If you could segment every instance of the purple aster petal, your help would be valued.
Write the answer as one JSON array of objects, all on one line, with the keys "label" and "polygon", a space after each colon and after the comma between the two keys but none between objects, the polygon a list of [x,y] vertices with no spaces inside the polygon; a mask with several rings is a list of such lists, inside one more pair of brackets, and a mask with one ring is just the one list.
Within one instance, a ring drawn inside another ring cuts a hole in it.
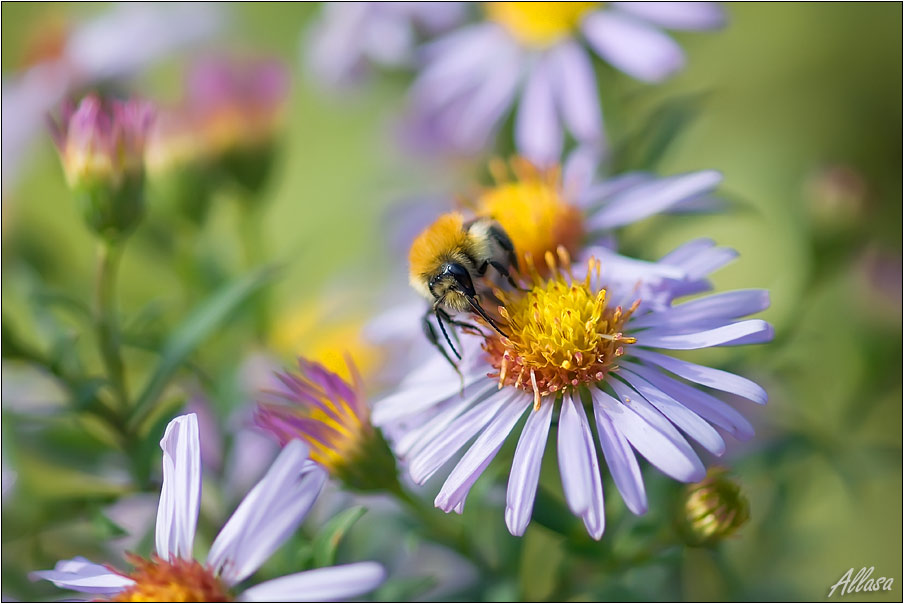
[{"label": "purple aster petal", "polygon": [[651,313],[632,321],[631,328],[635,328],[656,326],[667,327],[692,326],[699,322],[723,319],[729,320],[757,313],[769,307],[769,291],[760,289],[750,289],[725,292],[679,304],[661,312]]},{"label": "purple aster petal", "polygon": [[716,29],[722,27],[726,20],[723,8],[716,2],[613,2],[612,6],[654,24],[665,28],[679,30],[701,30]]},{"label": "purple aster petal", "polygon": [[472,438],[486,426],[496,415],[504,404],[508,403],[515,394],[509,389],[503,389],[468,410],[449,424],[447,430],[417,453],[411,457],[409,471],[411,477],[417,484],[422,484],[432,475]]},{"label": "purple aster petal", "polygon": [[517,148],[526,157],[539,165],[547,165],[558,160],[561,153],[563,141],[562,128],[555,108],[554,93],[553,67],[548,56],[542,54],[530,69],[515,121],[515,140]]},{"label": "purple aster petal", "polygon": [[737,258],[738,254],[735,250],[725,247],[718,247],[711,239],[701,238],[684,244],[661,258],[659,262],[678,266],[686,270],[688,279],[698,279],[706,276]]},{"label": "purple aster petal", "polygon": [[383,582],[386,573],[380,564],[373,562],[356,563],[315,569],[285,576],[258,584],[244,591],[240,596],[240,600],[252,602],[296,602],[341,601],[362,595],[378,587]]},{"label": "purple aster petal", "polygon": [[81,77],[93,80],[119,77],[135,70],[176,49],[212,36],[222,27],[226,19],[222,7],[212,4],[183,2],[165,5],[143,4],[128,4],[118,6],[74,30],[67,44],[66,59]]},{"label": "purple aster petal", "polygon": [[600,148],[603,142],[602,118],[596,80],[590,60],[585,51],[575,41],[567,41],[558,45],[549,53],[549,71],[557,101],[563,120],[579,144]]},{"label": "purple aster petal", "polygon": [[43,579],[50,581],[59,588],[72,590],[84,593],[99,594],[111,596],[134,584],[133,580],[112,571],[105,566],[93,563],[82,556],[69,560],[60,560],[52,570],[30,572],[28,577],[32,580]]},{"label": "purple aster petal", "polygon": [[242,501],[220,532],[210,549],[207,562],[228,585],[238,583],[254,572],[297,528],[316,499],[326,479],[326,473],[320,466],[308,460],[308,449],[301,441],[295,440],[285,446],[266,474]]},{"label": "purple aster petal", "polygon": [[587,444],[584,436],[583,425],[586,421],[586,416],[582,417],[580,400],[576,401],[570,395],[563,397],[558,426],[557,451],[559,468],[566,501],[572,512],[580,516],[586,513],[592,502],[592,489],[591,466]]},{"label": "purple aster petal", "polygon": [[532,403],[532,398],[522,392],[506,401],[502,409],[487,426],[454,468],[443,485],[434,502],[437,507],[447,512],[460,508],[470,489],[498,452],[507,437],[525,411]]},{"label": "purple aster petal", "polygon": [[572,202],[577,202],[580,207],[580,200],[591,185],[598,166],[601,160],[601,153],[599,149],[589,145],[582,145],[574,149],[568,156],[563,166],[562,187],[565,198]]},{"label": "purple aster petal", "polygon": [[594,414],[602,450],[613,479],[627,506],[635,515],[643,515],[647,510],[647,502],[642,475],[634,453],[625,437],[617,430],[612,422],[599,406],[594,405]]},{"label": "purple aster petal", "polygon": [[646,347],[654,347],[678,350],[687,350],[718,346],[738,345],[752,343],[760,343],[771,340],[773,333],[773,328],[769,323],[756,319],[739,322],[708,330],[694,333],[675,334],[664,330],[653,329],[637,333],[638,345]]},{"label": "purple aster petal", "polygon": [[634,390],[618,385],[617,379],[610,382],[615,390],[628,396],[639,396],[644,398],[669,420],[686,434],[714,455],[721,456],[725,450],[724,440],[714,428],[692,411],[674,399],[641,378],[624,369],[618,373]]},{"label": "purple aster petal", "polygon": [[487,140],[511,106],[514,99],[521,76],[517,63],[510,57],[500,57],[462,108],[462,113],[459,118],[449,125],[454,140],[459,148],[467,150],[476,150],[484,146]]},{"label": "purple aster petal", "polygon": [[192,413],[174,418],[168,425],[160,444],[163,454],[163,480],[157,514],[156,527],[156,553],[162,558],[167,560],[177,558],[192,559],[192,549],[200,503],[201,485],[201,453],[197,415]]},{"label": "purple aster petal", "polygon": [[740,440],[749,440],[754,434],[753,426],[736,410],[725,402],[698,389],[668,377],[656,370],[624,361],[619,365],[641,376],[649,382],[706,420],[724,429]]},{"label": "purple aster petal", "polygon": [[506,524],[511,534],[517,536],[523,535],[531,519],[541,466],[554,406],[554,401],[548,398],[541,401],[540,409],[530,413],[520,436],[513,460],[507,488],[505,515]]},{"label": "purple aster petal", "polygon": [[617,430],[622,433],[635,449],[661,471],[674,479],[686,482],[700,481],[705,475],[705,469],[694,451],[687,443],[661,415],[647,413],[643,406],[633,403],[640,403],[639,399],[624,403],[617,400],[599,389],[590,388],[596,413],[605,413]]},{"label": "purple aster petal", "polygon": [[[425,384],[417,387],[403,388],[375,403],[372,415],[372,420],[376,426],[380,426],[423,411],[451,397],[460,395],[462,387],[460,379],[456,377],[455,381],[443,382],[433,385]],[[487,378],[483,375],[465,383],[466,389],[479,380]],[[439,359],[444,363],[449,364],[443,359]]]},{"label": "purple aster petal", "polygon": [[644,172],[630,172],[598,182],[593,183],[585,189],[582,192],[577,198],[577,204],[582,207],[594,210],[602,203],[606,201],[611,197],[617,195],[623,191],[654,179],[654,177],[648,173]]},{"label": "purple aster petal", "polygon": [[469,90],[473,90],[477,85],[485,79],[494,61],[511,53],[511,44],[493,25],[475,25],[449,34],[426,47],[427,64],[411,87],[411,95],[416,106],[421,106],[432,112],[437,110]]},{"label": "purple aster petal", "polygon": [[597,454],[591,430],[582,404],[578,404],[577,409],[580,415],[582,433],[590,465],[590,491],[591,497],[590,504],[586,512],[581,516],[589,535],[596,540],[600,540],[605,528],[605,510],[602,485],[602,481]]},{"label": "purple aster petal", "polygon": [[639,184],[614,196],[596,213],[591,216],[587,223],[589,228],[604,230],[626,225],[663,211],[685,200],[709,193],[717,187],[722,179],[721,173],[711,170],[706,170],[663,178]]},{"label": "purple aster petal", "polygon": [[483,381],[466,390],[463,397],[459,400],[452,399],[447,407],[420,427],[412,429],[399,439],[395,444],[395,453],[401,458],[417,455],[423,449],[448,429],[449,425],[467,409],[477,402],[484,399],[497,390],[496,386]]},{"label": "purple aster petal", "polygon": [[612,11],[600,11],[590,15],[584,20],[582,28],[588,41],[601,57],[625,73],[645,82],[659,82],[684,67],[684,55],[679,45],[666,34],[632,17]]},{"label": "purple aster petal", "polygon": [[768,397],[766,391],[756,383],[746,378],[725,371],[696,364],[652,351],[640,349],[632,350],[633,356],[649,363],[655,364],[681,377],[699,384],[743,397],[759,404],[766,404]]}]

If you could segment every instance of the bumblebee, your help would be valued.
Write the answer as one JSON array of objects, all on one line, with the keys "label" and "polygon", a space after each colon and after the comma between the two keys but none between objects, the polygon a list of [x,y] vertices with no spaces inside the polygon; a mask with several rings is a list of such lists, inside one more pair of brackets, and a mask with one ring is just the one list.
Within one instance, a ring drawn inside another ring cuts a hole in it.
[{"label": "bumblebee", "polygon": [[517,287],[509,271],[510,267],[517,270],[517,257],[511,240],[499,224],[490,218],[482,218],[466,221],[460,213],[448,213],[440,217],[414,240],[409,252],[409,278],[411,286],[433,304],[423,317],[424,334],[451,364],[455,364],[440,344],[429,318],[432,311],[447,343],[457,358],[461,357],[449,337],[444,324],[477,329],[474,325],[453,319],[449,312],[473,312],[480,316],[494,329],[502,335],[506,335],[481,305],[479,299],[480,292],[475,285],[491,266],[513,286]]}]

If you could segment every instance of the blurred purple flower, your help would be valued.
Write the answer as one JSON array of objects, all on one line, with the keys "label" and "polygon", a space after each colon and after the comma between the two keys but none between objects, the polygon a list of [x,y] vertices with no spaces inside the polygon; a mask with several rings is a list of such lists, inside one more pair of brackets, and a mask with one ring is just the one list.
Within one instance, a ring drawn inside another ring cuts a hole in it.
[{"label": "blurred purple flower", "polygon": [[[297,528],[317,498],[326,476],[322,469],[307,459],[307,447],[298,440],[287,445],[264,477],[240,504],[214,541],[204,565],[193,559],[192,552],[201,494],[201,461],[197,416],[190,414],[175,418],[168,426],[162,441],[164,476],[157,516],[155,555],[149,561],[133,555],[129,558],[138,569],[130,575],[93,563],[81,557],[59,562],[54,570],[33,572],[31,577],[49,580],[59,587],[85,593],[143,601],[222,601],[233,596],[231,588],[249,577]],[[370,591],[383,581],[384,571],[377,563],[365,562],[305,571],[265,582],[245,590],[237,597],[247,601],[303,601],[340,600]]]},{"label": "blurred purple flower", "polygon": [[100,81],[127,76],[179,48],[212,36],[221,28],[225,21],[222,6],[209,3],[174,3],[170,4],[124,3],[113,7],[107,12],[72,28],[55,47],[59,53],[45,56],[20,73],[4,78],[2,99],[3,123],[2,147],[4,192],[8,191],[31,141],[39,131],[47,113],[60,103],[67,94]]},{"label": "blurred purple flower", "polygon": [[311,447],[311,459],[320,464],[347,486],[359,490],[384,490],[398,487],[395,459],[382,437],[373,427],[361,377],[350,357],[346,354],[346,363],[352,379],[348,382],[318,363],[298,357],[298,371],[284,371],[276,374],[281,387],[262,391],[265,398],[258,403],[255,419],[256,425],[275,436],[283,447],[298,438]]},{"label": "blurred purple flower", "polygon": [[519,106],[514,120],[516,150],[537,164],[545,165],[560,158],[566,130],[579,144],[603,151],[605,144],[597,81],[588,49],[627,74],[646,82],[659,82],[684,66],[684,56],[680,47],[660,29],[702,30],[720,27],[725,19],[719,5],[702,2],[612,2],[603,6],[590,2],[500,2],[487,4],[483,21],[463,27],[427,44],[423,49],[424,64],[412,88],[409,133],[416,144],[440,146],[471,154],[484,149],[515,103]]},{"label": "blurred purple flower", "polygon": [[315,76],[329,86],[345,86],[367,76],[370,66],[393,67],[411,66],[418,34],[435,35],[459,23],[465,12],[463,2],[356,2],[336,3],[324,3],[320,20],[315,24],[307,40],[302,41],[305,47],[304,58]]},{"label": "blurred purple flower", "polygon": [[150,103],[139,100],[121,101],[116,99],[104,100],[95,95],[88,95],[78,105],[68,102],[63,105],[60,123],[51,122],[52,135],[59,151],[69,185],[75,189],[81,184],[109,181],[115,186],[121,183],[130,173],[143,172],[145,143],[154,118],[154,109]]},{"label": "blurred purple flower", "polygon": [[259,402],[255,416],[255,424],[276,437],[283,446],[295,439],[300,439],[311,448],[311,459],[331,471],[344,464],[373,429],[370,423],[370,412],[363,394],[363,385],[353,363],[347,362],[355,380],[350,384],[318,363],[298,357],[298,371],[277,372],[280,388],[262,391],[267,400]]},{"label": "blurred purple flower", "polygon": [[197,61],[188,72],[186,80],[186,104],[188,109],[203,126],[208,142],[216,151],[269,140],[283,117],[289,93],[289,74],[285,65],[277,59],[237,59],[221,56],[211,56]]},{"label": "blurred purple flower", "polygon": [[[372,420],[386,431],[414,481],[421,485],[477,437],[449,475],[434,502],[439,509],[461,513],[470,490],[524,414],[528,413],[514,456],[508,487],[505,517],[510,533],[522,536],[530,520],[544,451],[553,416],[558,412],[558,461],[566,502],[596,540],[604,531],[604,508],[599,462],[585,409],[593,410],[603,456],[628,508],[637,515],[647,511],[647,498],[634,449],[666,475],[685,482],[701,481],[706,469],[679,429],[714,455],[722,455],[726,446],[714,425],[742,440],[752,437],[752,425],[732,407],[697,386],[715,389],[764,404],[767,392],[746,378],[665,355],[651,349],[682,350],[766,342],[772,338],[772,327],[761,319],[736,320],[767,308],[769,299],[765,290],[742,290],[707,296],[673,306],[673,299],[711,289],[707,275],[736,257],[734,250],[717,247],[709,240],[693,240],[654,263],[598,263],[571,266],[564,249],[551,277],[543,277],[533,269],[528,291],[503,291],[500,310],[508,335],[460,333],[464,359],[459,366],[463,379],[438,354],[410,373],[398,390],[375,404]],[[638,270],[644,264],[668,266],[672,271]],[[680,277],[661,276],[678,269]]]}]

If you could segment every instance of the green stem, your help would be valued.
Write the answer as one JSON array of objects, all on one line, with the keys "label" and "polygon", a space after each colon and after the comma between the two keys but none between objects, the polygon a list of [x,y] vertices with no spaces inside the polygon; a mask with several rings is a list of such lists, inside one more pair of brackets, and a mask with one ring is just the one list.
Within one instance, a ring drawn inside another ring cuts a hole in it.
[{"label": "green stem", "polygon": [[485,570],[491,570],[491,563],[483,557],[480,552],[471,546],[462,530],[450,530],[450,526],[439,518],[434,508],[427,506],[419,499],[410,493],[398,482],[391,488],[387,490],[413,512],[425,529],[428,537],[453,549],[467,558],[476,561],[479,567]]},{"label": "green stem", "polygon": [[120,340],[115,303],[115,285],[122,249],[118,243],[103,240],[98,251],[98,268],[96,288],[96,324],[99,347],[109,380],[121,409],[125,411],[129,405],[129,400],[120,348]]},{"label": "green stem", "polygon": [[[241,204],[241,221],[240,230],[244,259],[247,270],[253,270],[262,264],[265,254],[263,232],[263,223],[264,213],[262,208],[251,200],[243,199]],[[266,291],[261,291],[254,296],[253,303],[254,322],[256,334],[262,339],[266,338],[269,331],[270,322],[269,307],[269,300]]]}]

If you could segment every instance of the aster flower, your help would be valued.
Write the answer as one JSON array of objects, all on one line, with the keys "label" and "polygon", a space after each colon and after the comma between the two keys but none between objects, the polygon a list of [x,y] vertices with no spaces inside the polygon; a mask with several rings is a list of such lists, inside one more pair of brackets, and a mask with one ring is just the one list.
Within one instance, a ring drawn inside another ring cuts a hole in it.
[{"label": "aster flower", "polygon": [[259,190],[269,173],[277,133],[284,120],[289,90],[289,74],[284,64],[276,59],[233,60],[225,57],[209,57],[197,62],[188,73],[186,81],[186,104],[189,117],[194,121],[208,152],[217,157],[223,168],[238,184],[252,191]]},{"label": "aster flower", "polygon": [[424,48],[424,65],[412,87],[411,102],[415,136],[466,152],[475,152],[482,149],[515,104],[519,106],[514,120],[516,149],[532,160],[544,164],[556,160],[561,154],[565,130],[580,144],[601,150],[605,146],[597,82],[591,59],[592,52],[629,75],[646,82],[659,82],[682,67],[685,59],[679,46],[660,29],[701,30],[719,27],[724,20],[719,5],[701,2],[642,2],[632,3],[558,2],[495,2],[484,4],[482,21],[460,28],[433,41]]},{"label": "aster flower", "polygon": [[347,2],[343,3],[324,3],[322,14],[312,30],[304,57],[317,78],[331,86],[347,85],[366,76],[371,66],[396,68],[413,64],[414,50],[418,34],[435,35],[458,23],[464,15],[464,5],[459,2]]},{"label": "aster flower", "polygon": [[118,235],[130,231],[142,217],[144,204],[144,155],[146,139],[155,113],[149,103],[137,100],[104,100],[94,95],[88,95],[77,106],[67,102],[63,107],[60,123],[51,122],[52,133],[60,154],[67,182],[80,201],[86,221],[97,233]]},{"label": "aster flower", "polygon": [[205,602],[228,601],[236,598],[247,601],[305,601],[340,600],[370,591],[382,582],[383,570],[377,563],[367,562],[311,570],[260,583],[236,595],[232,589],[253,574],[267,558],[293,533],[315,501],[325,480],[325,472],[307,458],[307,447],[298,440],[288,444],[266,474],[241,503],[216,538],[204,563],[194,560],[192,553],[201,493],[201,465],[198,422],[194,413],[178,417],[169,424],[161,443],[163,451],[163,482],[157,514],[156,537],[156,554],[149,559],[131,555],[127,558],[135,568],[130,574],[80,558],[58,562],[54,570],[33,572],[32,577],[49,580],[59,587],[96,595],[114,601],[148,601]]},{"label": "aster flower", "polygon": [[411,374],[398,390],[374,405],[374,424],[386,427],[397,455],[406,462],[413,481],[423,484],[471,440],[476,438],[448,476],[434,503],[444,511],[462,512],[469,490],[526,413],[509,477],[505,516],[510,533],[522,536],[530,520],[545,446],[554,415],[558,416],[557,456],[565,498],[571,511],[582,519],[591,537],[599,539],[605,526],[599,458],[586,413],[592,412],[605,462],[628,508],[637,515],[645,512],[648,504],[635,451],[668,476],[687,483],[701,480],[705,473],[703,463],[681,432],[715,455],[721,455],[726,445],[715,426],[743,440],[752,436],[752,426],[738,412],[705,389],[715,389],[765,404],[766,391],[746,378],[669,356],[654,349],[681,350],[764,342],[772,339],[772,327],[761,319],[737,320],[768,307],[768,294],[762,290],[744,290],[713,295],[674,305],[673,299],[710,290],[706,276],[735,257],[734,251],[700,239],[676,249],[656,263],[680,268],[681,278],[658,277],[639,287],[637,267],[602,263],[593,258],[571,270],[566,250],[546,254],[547,277],[528,265],[528,277],[522,284],[525,291],[496,291],[501,303],[498,316],[507,338],[487,328],[482,334],[461,333],[463,379],[437,355]]},{"label": "aster flower", "polygon": [[298,372],[280,372],[275,375],[284,387],[279,390],[269,390],[262,393],[268,398],[259,403],[255,419],[257,425],[275,436],[283,447],[297,438],[308,444],[311,450],[311,459],[320,464],[349,487],[364,490],[377,490],[398,487],[395,462],[391,452],[379,432],[372,426],[360,376],[350,358],[345,358],[353,381],[347,382],[318,363],[298,357]]}]

